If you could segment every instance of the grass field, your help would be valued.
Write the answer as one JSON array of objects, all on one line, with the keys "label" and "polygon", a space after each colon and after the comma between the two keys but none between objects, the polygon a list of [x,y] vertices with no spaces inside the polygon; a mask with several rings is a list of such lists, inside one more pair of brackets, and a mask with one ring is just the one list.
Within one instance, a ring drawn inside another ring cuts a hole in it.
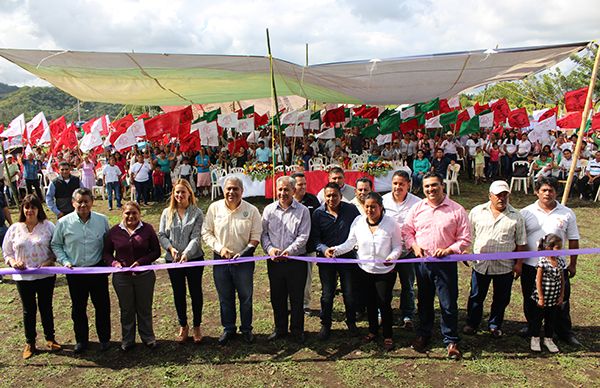
[{"label": "grass field", "polygon": [[[109,351],[100,354],[94,328],[90,329],[92,348],[82,355],[73,355],[74,336],[70,316],[70,301],[64,277],[59,276],[54,298],[54,311],[57,339],[66,349],[53,355],[43,351],[26,361],[20,359],[24,343],[20,301],[13,282],[7,278],[0,286],[0,385],[5,386],[196,386],[219,387],[256,386],[431,386],[435,387],[450,386],[598,386],[600,379],[600,285],[599,256],[582,256],[579,260],[577,275],[572,282],[572,316],[576,332],[584,347],[576,348],[558,342],[562,354],[552,356],[547,353],[531,355],[527,341],[516,335],[523,323],[522,300],[518,283],[514,283],[512,300],[506,315],[505,337],[493,341],[485,331],[471,337],[463,336],[460,346],[465,358],[458,362],[447,360],[437,325],[430,353],[418,354],[408,347],[415,333],[394,327],[396,350],[386,354],[378,344],[366,344],[346,334],[341,296],[336,298],[332,338],[323,344],[315,338],[321,324],[316,316],[306,317],[307,342],[303,345],[283,341],[267,342],[266,337],[272,332],[272,312],[268,296],[269,287],[265,262],[258,263],[255,274],[254,325],[257,341],[250,346],[238,339],[221,348],[216,341],[222,330],[219,321],[219,308],[210,267],[204,271],[204,295],[203,332],[206,340],[200,345],[189,344],[179,345],[173,341],[178,328],[170,284],[164,271],[159,271],[154,298],[154,325],[159,347],[153,352],[140,345],[126,354],[119,352],[120,329],[117,299],[111,286],[113,345]],[[577,214],[582,247],[600,247],[599,205],[573,199],[570,205]],[[462,196],[452,197],[468,209],[487,200],[486,186],[477,186],[461,183]],[[470,270],[460,264],[459,285],[460,328],[464,325]],[[144,219],[157,227],[162,205],[144,209]],[[93,210],[108,214],[111,225],[120,221],[120,213],[108,213],[106,201],[97,200]],[[535,200],[534,196],[516,192],[511,200],[514,207],[521,208]],[[320,289],[316,267],[313,282],[311,308],[318,312]],[[38,319],[38,348],[44,346],[41,325]],[[267,201],[252,199],[261,211]],[[399,302],[398,288],[392,305],[397,309]],[[360,322],[361,333],[366,334],[366,322]],[[205,212],[209,202],[203,200],[201,206]]]}]

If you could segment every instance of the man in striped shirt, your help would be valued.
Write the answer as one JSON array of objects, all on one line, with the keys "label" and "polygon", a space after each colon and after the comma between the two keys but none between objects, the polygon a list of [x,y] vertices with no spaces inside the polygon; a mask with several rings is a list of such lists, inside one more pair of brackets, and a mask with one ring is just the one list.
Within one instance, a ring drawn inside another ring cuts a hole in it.
[{"label": "man in striped shirt", "polygon": [[[472,209],[469,215],[474,253],[510,252],[526,250],[527,243],[524,219],[520,213],[509,204],[510,188],[505,181],[498,180],[492,183],[489,190],[489,201]],[[467,309],[467,323],[463,329],[463,333],[470,335],[475,333],[482,319],[484,302],[490,285],[493,282],[493,297],[488,327],[493,337],[499,337],[503,334],[501,329],[505,310],[510,301],[513,278],[520,276],[522,265],[522,260],[505,259],[507,260],[490,260],[476,261],[473,267],[471,282],[471,289]]]}]

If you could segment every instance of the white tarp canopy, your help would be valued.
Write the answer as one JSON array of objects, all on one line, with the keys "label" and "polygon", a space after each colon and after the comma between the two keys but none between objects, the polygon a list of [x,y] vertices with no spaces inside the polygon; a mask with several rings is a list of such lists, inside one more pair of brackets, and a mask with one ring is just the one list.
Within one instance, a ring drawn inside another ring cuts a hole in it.
[{"label": "white tarp canopy", "polygon": [[[6,49],[0,49],[1,56],[81,100],[138,105],[180,105],[228,102],[271,97],[271,90],[268,57],[252,56],[122,53]],[[280,96],[293,95],[319,102],[381,105],[422,102],[438,97],[447,98],[471,88],[500,81],[516,80],[554,65],[586,47],[589,42],[521,48],[470,51],[378,60],[370,60],[321,64],[305,67],[274,58],[277,91]]]}]

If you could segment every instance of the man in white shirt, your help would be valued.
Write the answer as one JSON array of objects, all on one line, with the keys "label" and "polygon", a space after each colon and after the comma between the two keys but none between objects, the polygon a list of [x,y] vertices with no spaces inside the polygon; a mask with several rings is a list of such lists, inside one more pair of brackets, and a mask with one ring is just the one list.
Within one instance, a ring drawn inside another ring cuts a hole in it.
[{"label": "man in white shirt", "polygon": [[[387,215],[391,216],[398,224],[402,228],[406,217],[411,207],[420,202],[421,199],[409,192],[410,186],[410,176],[405,170],[397,170],[392,177],[392,191],[383,196],[383,204]],[[414,264],[398,264],[396,267],[401,286],[400,305],[402,324],[404,328],[411,330],[413,327],[413,321],[415,310],[414,293],[415,271]],[[414,258],[415,256],[410,247],[404,247],[400,258]]]},{"label": "man in white shirt", "polygon": [[[340,186],[342,195],[342,201],[351,202],[355,195],[355,187],[345,184],[345,177],[343,169],[340,167],[334,167],[329,171],[328,178],[328,182],[336,183]],[[324,190],[322,189],[318,192],[317,197],[322,205],[324,202]]]},{"label": "man in white shirt", "polygon": [[442,142],[440,146],[444,151],[445,156],[452,160],[458,160],[458,149],[463,147],[462,146],[459,141],[454,138],[453,132],[449,131],[446,134],[446,138]]},{"label": "man in white shirt", "polygon": [[361,215],[365,215],[364,203],[367,195],[372,191],[372,181],[365,177],[363,177],[356,180],[355,197],[349,202],[356,206],[359,211]]},{"label": "man in white shirt", "polygon": [[[555,177],[542,177],[535,182],[535,193],[538,198],[537,201],[521,210],[525,222],[528,250],[533,251],[538,250],[538,242],[549,233],[558,234],[563,240],[563,247],[573,249],[579,249],[579,235],[576,217],[574,212],[557,201],[558,182]],[[577,255],[571,255],[569,265],[564,271],[564,302],[555,320],[555,333],[563,340],[573,345],[581,345],[573,333],[570,312],[570,283],[569,278],[574,277],[576,273]],[[536,280],[538,257],[534,257],[523,260],[521,279],[521,285],[524,303],[523,307],[525,316],[529,325],[531,324],[536,303],[531,296],[536,286]],[[530,327],[522,329],[522,334],[529,335]]]},{"label": "man in white shirt", "polygon": [[469,178],[473,178],[474,166],[474,160],[476,152],[477,147],[484,148],[484,142],[480,137],[479,133],[472,133],[466,143],[465,147],[467,151],[466,155],[467,163],[467,170]]},{"label": "man in white shirt", "polygon": [[104,167],[102,173],[104,181],[108,196],[108,209],[109,211],[113,209],[113,195],[115,196],[116,200],[117,209],[121,209],[121,200],[120,179],[122,175],[119,167],[115,165],[116,161],[115,157],[111,156],[109,159],[109,164]]},{"label": "man in white shirt", "polygon": [[579,190],[584,199],[593,199],[593,196],[595,196],[599,189],[600,185],[600,151],[596,151],[595,158],[589,161],[585,171],[585,176],[580,180],[579,185]]}]

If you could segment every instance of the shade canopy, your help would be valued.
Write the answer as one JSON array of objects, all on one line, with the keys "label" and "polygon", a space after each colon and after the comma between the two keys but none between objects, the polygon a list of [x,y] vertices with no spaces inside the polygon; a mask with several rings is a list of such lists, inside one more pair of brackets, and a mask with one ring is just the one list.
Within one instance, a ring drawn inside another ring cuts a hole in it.
[{"label": "shade canopy", "polygon": [[[0,49],[1,56],[82,101],[90,101],[138,105],[182,105],[227,102],[271,97],[269,57],[248,56],[91,52],[8,49]],[[274,68],[278,96],[295,95],[318,102],[383,105],[422,102],[437,97],[448,98],[471,88],[500,81],[517,80],[552,66],[585,48],[589,42],[559,45],[491,50],[484,50],[395,58],[321,64],[305,67],[274,58]]]}]

